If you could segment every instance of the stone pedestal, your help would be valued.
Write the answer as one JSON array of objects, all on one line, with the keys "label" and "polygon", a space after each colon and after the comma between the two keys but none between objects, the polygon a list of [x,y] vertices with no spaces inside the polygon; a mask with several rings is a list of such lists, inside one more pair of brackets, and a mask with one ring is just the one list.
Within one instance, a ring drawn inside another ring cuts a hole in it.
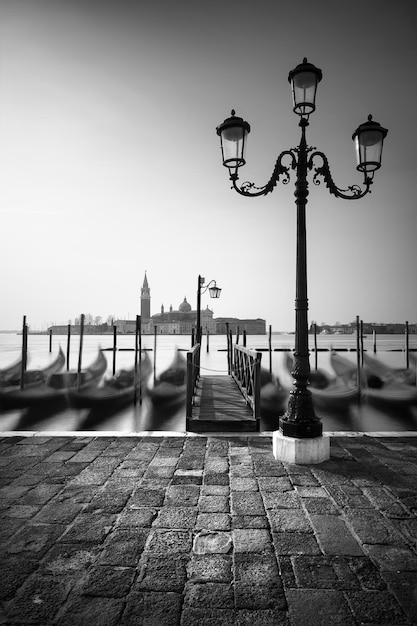
[{"label": "stone pedestal", "polygon": [[328,435],[324,435],[312,438],[297,438],[285,436],[279,430],[272,433],[273,445],[273,454],[276,460],[283,462],[298,464],[318,464],[330,459],[330,439]]}]

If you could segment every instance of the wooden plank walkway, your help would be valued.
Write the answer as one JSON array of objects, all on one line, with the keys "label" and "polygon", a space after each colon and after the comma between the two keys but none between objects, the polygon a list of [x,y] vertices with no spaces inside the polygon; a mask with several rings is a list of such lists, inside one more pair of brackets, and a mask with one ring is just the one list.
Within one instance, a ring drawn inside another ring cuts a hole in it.
[{"label": "wooden plank walkway", "polygon": [[197,394],[194,399],[192,417],[187,419],[187,430],[195,432],[230,432],[255,431],[259,430],[259,423],[253,416],[252,410],[247,404],[241,392],[232,377],[228,376],[201,376],[199,380]]}]

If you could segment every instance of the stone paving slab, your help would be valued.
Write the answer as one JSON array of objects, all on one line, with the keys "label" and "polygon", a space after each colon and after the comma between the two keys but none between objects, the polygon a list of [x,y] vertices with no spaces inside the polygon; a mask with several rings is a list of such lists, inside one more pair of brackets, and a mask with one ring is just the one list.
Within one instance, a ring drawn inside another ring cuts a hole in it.
[{"label": "stone paving slab", "polygon": [[0,625],[28,624],[70,626],[177,626],[261,626],[394,625],[417,625],[417,436],[331,436],[331,459],[321,465],[301,466],[277,462],[273,457],[270,436],[109,436],[45,435],[0,437],[0,556],[1,562]]}]

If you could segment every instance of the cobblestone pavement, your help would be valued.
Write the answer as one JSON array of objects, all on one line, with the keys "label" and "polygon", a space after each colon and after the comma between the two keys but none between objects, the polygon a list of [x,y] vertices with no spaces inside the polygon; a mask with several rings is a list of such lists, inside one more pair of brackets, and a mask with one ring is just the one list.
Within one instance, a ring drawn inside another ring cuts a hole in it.
[{"label": "cobblestone pavement", "polygon": [[271,625],[304,626],[370,624],[386,625],[417,624],[417,437],[333,436],[331,442],[331,460],[315,467],[283,464],[273,459],[271,438],[251,436],[166,437],[46,436],[0,438],[1,568],[1,601],[0,624],[32,624],[68,626],[154,625],[158,626]]}]

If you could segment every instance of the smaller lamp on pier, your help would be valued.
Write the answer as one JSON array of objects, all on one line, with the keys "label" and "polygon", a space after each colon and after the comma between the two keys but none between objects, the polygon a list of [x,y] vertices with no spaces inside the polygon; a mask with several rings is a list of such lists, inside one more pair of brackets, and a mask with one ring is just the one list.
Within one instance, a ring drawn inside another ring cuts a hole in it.
[{"label": "smaller lamp on pier", "polygon": [[197,310],[196,339],[196,343],[201,343],[201,337],[202,333],[201,324],[201,295],[208,290],[211,298],[219,298],[221,293],[222,289],[218,287],[215,280],[211,280],[206,286],[205,283],[205,278],[200,275],[198,276],[197,291]]},{"label": "smaller lamp on pier", "polygon": [[218,287],[216,283],[216,281],[214,281],[214,285],[210,287],[209,288],[209,293],[211,298],[219,298],[221,293],[221,288]]}]

